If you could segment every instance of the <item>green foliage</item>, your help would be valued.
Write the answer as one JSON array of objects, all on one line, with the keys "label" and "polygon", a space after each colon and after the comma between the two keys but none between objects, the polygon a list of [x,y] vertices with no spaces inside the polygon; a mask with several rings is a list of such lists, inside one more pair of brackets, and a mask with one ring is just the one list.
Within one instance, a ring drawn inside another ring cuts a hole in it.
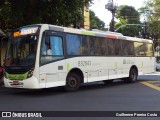
[{"label": "green foliage", "polygon": [[134,7],[125,5],[123,5],[119,7],[119,9],[116,14],[116,18],[119,19],[119,23],[118,21],[115,25],[115,28],[120,28],[118,27],[123,26],[122,28],[117,31],[117,32],[121,32],[123,35],[135,37],[135,36],[139,36],[139,32],[141,31],[141,27],[139,26],[126,26],[126,24],[140,24],[140,19],[138,11],[137,10],[136,11]]},{"label": "green foliage", "polygon": [[104,30],[105,24],[105,23],[98,18],[93,11],[90,11],[90,27],[91,29],[95,29]]},{"label": "green foliage", "polygon": [[44,23],[58,25],[66,26],[73,25],[77,25],[82,19],[83,21],[83,12],[84,6],[88,6],[92,1],[92,0],[82,0],[0,0],[0,29],[1,29],[6,32],[10,30],[11,29],[17,28],[26,25],[31,24],[35,24]]},{"label": "green foliage", "polygon": [[148,27],[147,25],[148,29],[148,33],[150,37],[151,39],[152,37],[155,47],[159,45],[160,47],[160,43],[158,43],[158,41],[160,38],[160,1],[158,0],[148,0],[145,4],[145,6],[140,9],[140,11],[144,11],[148,10],[147,11],[145,15],[147,17]]}]

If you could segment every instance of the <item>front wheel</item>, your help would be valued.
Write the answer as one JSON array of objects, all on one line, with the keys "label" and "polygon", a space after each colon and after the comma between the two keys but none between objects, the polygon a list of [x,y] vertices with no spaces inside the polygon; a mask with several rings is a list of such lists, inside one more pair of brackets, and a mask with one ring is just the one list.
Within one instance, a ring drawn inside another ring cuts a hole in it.
[{"label": "front wheel", "polygon": [[69,73],[69,75],[67,77],[66,81],[66,85],[64,87],[65,91],[73,92],[74,91],[78,90],[81,84],[81,80],[80,76],[76,73],[72,72],[73,73]]}]

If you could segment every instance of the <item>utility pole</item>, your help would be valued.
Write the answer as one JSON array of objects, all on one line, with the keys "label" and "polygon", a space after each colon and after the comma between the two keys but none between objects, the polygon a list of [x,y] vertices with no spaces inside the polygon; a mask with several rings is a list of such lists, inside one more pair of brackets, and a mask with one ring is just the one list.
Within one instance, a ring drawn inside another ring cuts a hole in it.
[{"label": "utility pole", "polygon": [[144,23],[143,34],[143,38],[146,39],[148,38],[148,31],[147,28],[148,30],[147,26],[147,22],[145,20]]},{"label": "utility pole", "polygon": [[114,32],[114,20],[115,14],[117,10],[118,6],[117,8],[117,5],[114,4],[113,0],[108,0],[108,2],[106,6],[105,4],[105,8],[109,10],[112,14],[112,20],[111,21],[109,30],[113,32]]},{"label": "utility pole", "polygon": [[146,38],[144,39],[149,38],[149,34],[147,22],[147,17],[146,17],[149,10],[147,9],[145,9],[144,12],[144,26],[143,30],[144,28],[143,33],[143,37]]}]

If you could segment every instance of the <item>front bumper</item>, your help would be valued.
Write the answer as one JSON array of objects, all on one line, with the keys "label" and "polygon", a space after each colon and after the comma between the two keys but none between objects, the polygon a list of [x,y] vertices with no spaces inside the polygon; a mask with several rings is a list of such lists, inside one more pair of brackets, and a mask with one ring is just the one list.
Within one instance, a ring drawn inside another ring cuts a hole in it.
[{"label": "front bumper", "polygon": [[33,76],[29,78],[24,80],[10,80],[4,77],[4,83],[5,87],[14,88],[19,88],[34,89],[39,89],[39,84],[38,79],[34,76]]}]

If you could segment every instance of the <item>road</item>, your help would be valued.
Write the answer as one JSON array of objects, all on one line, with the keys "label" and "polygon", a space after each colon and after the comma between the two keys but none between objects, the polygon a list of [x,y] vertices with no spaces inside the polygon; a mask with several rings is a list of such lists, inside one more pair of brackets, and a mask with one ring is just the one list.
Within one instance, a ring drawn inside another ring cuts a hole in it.
[{"label": "road", "polygon": [[135,83],[124,83],[123,81],[117,80],[115,81],[111,84],[104,84],[103,82],[99,82],[82,85],[82,87],[76,92],[64,92],[62,88],[61,87],[37,90],[11,89],[5,88],[4,87],[0,88],[0,111],[160,111],[160,91],[156,89],[150,87],[142,83],[145,82],[156,81],[157,83],[153,85],[157,85],[160,80],[160,73],[156,73],[156,74],[138,77],[138,81]]}]

